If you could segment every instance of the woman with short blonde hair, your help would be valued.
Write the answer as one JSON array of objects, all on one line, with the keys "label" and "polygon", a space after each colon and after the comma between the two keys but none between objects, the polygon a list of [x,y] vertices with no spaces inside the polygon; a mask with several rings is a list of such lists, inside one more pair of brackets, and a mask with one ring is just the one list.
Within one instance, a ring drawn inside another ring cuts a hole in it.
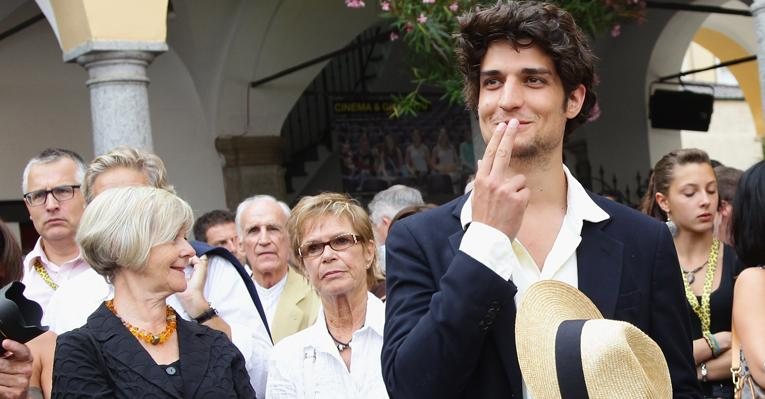
[{"label": "woman with short blonde hair", "polygon": [[271,356],[266,393],[267,398],[388,398],[382,378],[380,357],[384,323],[384,304],[368,291],[380,276],[377,265],[376,250],[371,222],[366,212],[357,202],[346,195],[334,193],[325,193],[315,196],[304,197],[293,209],[287,224],[291,239],[291,246],[300,268],[317,291],[322,302],[322,308],[314,325],[282,340],[275,346]]},{"label": "woman with short blonde hair", "polygon": [[93,269],[113,284],[114,298],[103,303],[89,318],[85,326],[63,334],[57,339],[53,371],[53,397],[105,397],[128,398],[142,397],[229,398],[255,398],[242,355],[224,334],[200,324],[217,314],[213,313],[196,318],[197,323],[183,320],[165,301],[170,295],[187,290],[185,269],[190,262],[206,269],[206,262],[191,258],[196,254],[185,238],[193,222],[192,211],[186,202],[166,190],[150,187],[124,187],[109,189],[98,195],[87,207],[81,219],[77,237],[83,256]]}]

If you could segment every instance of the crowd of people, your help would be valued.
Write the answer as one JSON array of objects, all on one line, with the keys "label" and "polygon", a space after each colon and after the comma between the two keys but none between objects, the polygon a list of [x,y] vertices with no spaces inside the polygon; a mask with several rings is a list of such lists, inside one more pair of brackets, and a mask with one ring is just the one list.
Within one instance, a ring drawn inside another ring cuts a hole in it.
[{"label": "crowd of people", "polygon": [[[588,120],[596,104],[595,55],[571,16],[550,3],[503,2],[462,15],[457,40],[457,64],[465,79],[465,103],[475,112],[487,147],[467,193],[441,206],[425,203],[418,189],[396,184],[376,193],[366,209],[345,192],[302,197],[294,207],[263,193],[243,200],[234,211],[214,210],[194,219],[190,206],[176,195],[159,156],[140,149],[119,147],[88,162],[66,149],[48,148],[27,162],[22,178],[22,195],[40,239],[24,259],[13,236],[1,222],[0,285],[22,280],[26,296],[40,304],[48,331],[25,343],[4,338],[0,369],[0,397],[19,398],[139,397],[208,398],[558,398],[562,397],[677,398],[733,398],[739,379],[765,386],[765,269],[765,249],[758,243],[765,235],[765,160],[743,172],[714,166],[704,150],[682,149],[669,152],[654,166],[648,190],[638,211],[586,191],[563,163],[562,139]],[[381,176],[409,163],[413,170],[433,168],[446,175],[459,169],[459,154],[442,131],[434,148],[414,157],[387,139],[379,147],[390,158],[376,166]]]},{"label": "crowd of people", "polygon": [[337,137],[342,143],[340,147],[341,169],[344,191],[362,197],[396,184],[402,184],[417,188],[433,196],[456,194],[475,171],[475,159],[471,134],[469,128],[456,126],[451,131],[442,126],[436,130],[427,130],[423,128],[414,128],[406,132],[396,131],[384,132],[376,127],[360,127],[361,132],[344,132]]}]

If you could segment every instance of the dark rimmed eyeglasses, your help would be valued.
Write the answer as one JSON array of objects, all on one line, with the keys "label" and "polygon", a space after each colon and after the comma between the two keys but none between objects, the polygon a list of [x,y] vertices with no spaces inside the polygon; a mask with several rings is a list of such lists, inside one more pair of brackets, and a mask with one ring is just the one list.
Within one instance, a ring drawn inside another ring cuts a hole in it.
[{"label": "dark rimmed eyeglasses", "polygon": [[23,196],[24,200],[31,206],[40,206],[46,203],[49,194],[52,194],[55,199],[60,202],[73,198],[76,189],[80,189],[80,185],[61,185],[48,190],[38,190],[26,193]]},{"label": "dark rimmed eyeglasses", "polygon": [[343,251],[357,244],[363,237],[350,233],[345,233],[334,237],[328,241],[322,242],[310,242],[302,245],[298,248],[298,252],[301,258],[310,258],[318,256],[322,254],[326,246],[329,245],[334,251]]}]

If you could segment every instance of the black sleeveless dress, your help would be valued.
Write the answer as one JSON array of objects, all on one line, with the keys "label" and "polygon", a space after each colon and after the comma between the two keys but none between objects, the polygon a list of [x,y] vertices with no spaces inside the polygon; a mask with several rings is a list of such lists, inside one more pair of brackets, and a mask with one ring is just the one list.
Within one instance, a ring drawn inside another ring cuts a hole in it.
[{"label": "black sleeveless dress", "polygon": [[[710,294],[710,330],[712,334],[722,331],[731,331],[733,291],[735,279],[743,268],[743,264],[739,260],[733,248],[724,244],[722,274],[719,287]],[[731,377],[723,380],[715,381],[700,382],[704,397],[733,399],[733,385]],[[691,317],[691,331],[693,340],[703,338],[700,319],[687,303]],[[699,301],[702,299],[697,297]]]}]

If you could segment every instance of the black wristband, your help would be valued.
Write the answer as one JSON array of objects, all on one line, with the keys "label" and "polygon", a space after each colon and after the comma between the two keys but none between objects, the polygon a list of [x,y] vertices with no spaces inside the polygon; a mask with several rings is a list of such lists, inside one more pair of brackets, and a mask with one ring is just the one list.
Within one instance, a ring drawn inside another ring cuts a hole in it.
[{"label": "black wristband", "polygon": [[198,316],[193,318],[197,323],[201,324],[208,321],[214,317],[218,315],[218,314],[217,310],[210,306],[208,309]]}]

